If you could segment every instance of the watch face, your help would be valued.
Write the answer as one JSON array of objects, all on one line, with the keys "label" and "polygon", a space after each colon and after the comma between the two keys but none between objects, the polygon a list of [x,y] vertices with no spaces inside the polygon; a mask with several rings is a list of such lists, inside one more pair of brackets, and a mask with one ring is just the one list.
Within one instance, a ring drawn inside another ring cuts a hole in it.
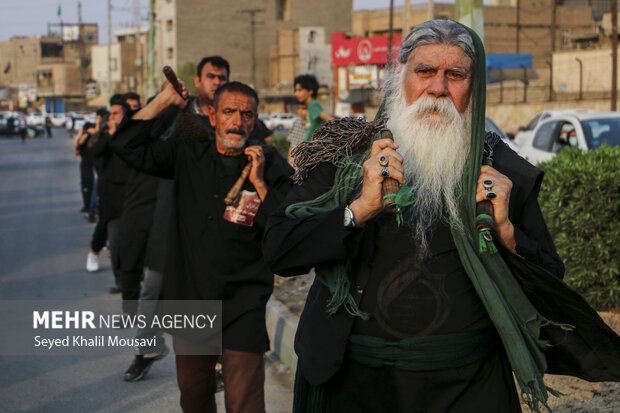
[{"label": "watch face", "polygon": [[353,219],[353,215],[349,208],[345,208],[344,213],[344,227],[346,227],[346,228],[354,226]]}]

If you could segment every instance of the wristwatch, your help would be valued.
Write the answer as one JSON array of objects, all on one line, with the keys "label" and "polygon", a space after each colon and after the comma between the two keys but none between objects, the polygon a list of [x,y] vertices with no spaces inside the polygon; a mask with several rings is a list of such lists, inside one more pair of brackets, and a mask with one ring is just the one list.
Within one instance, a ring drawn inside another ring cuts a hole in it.
[{"label": "wristwatch", "polygon": [[344,209],[344,227],[347,228],[353,228],[356,226],[353,213],[347,204]]}]

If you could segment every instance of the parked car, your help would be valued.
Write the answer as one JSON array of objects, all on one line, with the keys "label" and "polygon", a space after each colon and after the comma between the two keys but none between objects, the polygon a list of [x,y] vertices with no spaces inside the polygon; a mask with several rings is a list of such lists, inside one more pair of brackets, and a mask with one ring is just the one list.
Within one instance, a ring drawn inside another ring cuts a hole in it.
[{"label": "parked car", "polygon": [[300,118],[293,114],[287,113],[278,113],[271,116],[270,120],[264,123],[268,126],[267,127],[273,130],[284,129],[291,129],[295,120]]},{"label": "parked car", "polygon": [[[18,125],[19,115],[11,114],[0,114],[0,135],[13,136],[19,134],[19,130]],[[29,137],[34,137],[41,136],[44,132],[43,126],[39,125],[27,125],[27,133]]]},{"label": "parked car", "polygon": [[587,113],[558,115],[539,123],[520,148],[520,154],[532,163],[536,163],[552,159],[558,152],[567,147],[577,147],[587,151],[604,144],[612,146],[620,146],[620,113],[614,112],[595,112],[591,111]]},{"label": "parked car", "polygon": [[517,134],[514,139],[514,143],[519,147],[530,137],[533,131],[539,123],[551,117],[572,114],[580,114],[595,113],[597,112],[589,109],[558,109],[556,110],[549,110],[541,112],[531,119],[527,126],[521,126]]},{"label": "parked car", "polygon": [[44,123],[44,119],[45,119],[42,113],[38,112],[31,112],[33,113],[28,113],[26,116],[26,122],[28,126],[42,126]]},{"label": "parked car", "polygon": [[259,114],[258,116],[259,120],[260,120],[266,124],[267,126],[267,122],[271,120],[271,117],[269,115],[265,114]]},{"label": "parked car", "polygon": [[498,134],[501,138],[503,142],[507,144],[512,150],[518,153],[520,149],[514,144],[510,138],[493,120],[486,116],[485,121],[485,130],[488,132],[494,132]]},{"label": "parked car", "polygon": [[85,116],[81,114],[75,113],[68,116],[66,117],[65,126],[65,127],[68,131],[75,130],[73,131],[78,131],[86,122]]},{"label": "parked car", "polygon": [[50,115],[52,123],[54,127],[65,127],[66,117],[65,113],[54,113]]}]

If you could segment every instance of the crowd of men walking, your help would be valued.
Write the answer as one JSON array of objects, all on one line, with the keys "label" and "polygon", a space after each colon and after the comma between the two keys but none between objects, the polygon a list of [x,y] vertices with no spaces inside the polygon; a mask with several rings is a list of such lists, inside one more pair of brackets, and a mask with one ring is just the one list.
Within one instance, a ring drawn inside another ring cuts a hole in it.
[{"label": "crowd of men walking", "polygon": [[[548,390],[542,376],[547,370],[597,380],[620,380],[620,341],[582,300],[560,282],[565,272],[536,201],[542,173],[484,131],[485,89],[484,49],[476,33],[455,22],[440,19],[417,26],[404,40],[397,61],[384,85],[386,97],[375,123],[354,119],[333,120],[316,101],[318,84],[312,75],[295,77],[295,95],[306,126],[294,125],[295,148],[290,154],[297,170],[266,142],[269,132],[258,120],[259,95],[249,86],[229,79],[230,64],[218,55],[202,58],[193,81],[199,94],[191,98],[184,85],[168,84],[142,108],[137,95],[112,96],[109,109],[98,114],[96,125],[86,125],[76,138],[76,149],[82,156],[84,211],[89,219],[97,216],[87,260],[88,271],[98,270],[98,258],[107,240],[115,282],[109,293],[122,293],[122,313],[149,315],[153,308],[138,304],[160,300],[220,300],[222,304],[222,365],[226,412],[265,412],[263,353],[269,349],[265,318],[266,303],[273,289],[273,272],[290,277],[316,268],[317,275],[302,314],[296,337],[297,367],[294,412],[517,412],[521,410],[513,372],[532,411],[547,403]],[[216,355],[198,355],[204,343],[173,335],[180,403],[184,412],[215,412]],[[123,378],[128,381],[141,380],[153,363],[169,353],[161,332],[138,330],[138,336],[158,336],[155,346],[138,349]],[[485,145],[494,156],[495,164],[480,166]],[[490,221],[489,233],[478,234],[477,221],[482,217]],[[583,363],[575,362],[583,348],[597,354]],[[528,288],[522,288],[520,274],[535,275]],[[476,203],[486,202],[490,209],[484,214],[475,213]],[[241,189],[233,199],[225,199],[238,181]],[[92,186],[91,165],[96,166],[98,184]],[[383,208],[386,200],[394,201],[394,213]],[[401,189],[393,193],[383,191],[388,184]],[[562,351],[544,353],[549,344]],[[393,140],[384,135],[386,127],[393,132]]]}]

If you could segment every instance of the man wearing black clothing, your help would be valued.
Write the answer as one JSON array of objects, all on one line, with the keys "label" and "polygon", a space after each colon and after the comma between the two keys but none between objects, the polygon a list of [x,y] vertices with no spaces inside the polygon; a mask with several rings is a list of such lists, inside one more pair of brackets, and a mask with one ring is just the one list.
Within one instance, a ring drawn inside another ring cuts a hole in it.
[{"label": "man wearing black clothing", "polygon": [[[155,118],[170,105],[182,107],[187,103],[169,85],[149,104],[123,125],[113,144],[118,153],[131,164],[150,174],[174,180],[175,196],[168,237],[168,253],[165,264],[163,287],[163,299],[222,300],[223,316],[223,369],[226,392],[225,396],[227,411],[264,412],[264,376],[263,353],[269,346],[265,323],[266,303],[273,288],[273,275],[264,265],[261,249],[261,240],[266,217],[274,211],[292,186],[292,170],[285,160],[274,151],[265,152],[261,146],[248,146],[248,137],[257,119],[258,97],[253,89],[239,82],[232,82],[220,87],[215,94],[213,106],[209,108],[210,121],[215,130],[216,140],[201,142],[172,139],[146,144]],[[185,412],[215,411],[214,392],[214,366],[218,356],[192,356],[180,355],[193,344],[175,337],[174,344],[177,355],[177,376],[181,394],[181,406]],[[248,162],[248,156],[252,163],[250,173],[237,202],[227,208],[224,198]]]},{"label": "man wearing black clothing", "polygon": [[[521,412],[520,401],[514,383],[512,370],[535,411],[537,403],[546,403],[547,390],[542,381],[545,360],[537,346],[538,333],[546,321],[532,308],[503,259],[516,256],[558,282],[565,270],[546,227],[537,200],[542,173],[484,131],[485,74],[483,46],[475,34],[452,20],[435,20],[418,25],[403,41],[396,65],[385,83],[384,123],[345,119],[315,132],[316,141],[304,143],[295,154],[301,186],[296,186],[270,221],[264,239],[264,255],[275,273],[286,276],[305,273],[315,266],[317,275],[308,295],[295,338],[295,349],[299,358],[295,388],[295,413],[344,411],[452,413],[481,412]],[[475,220],[476,201],[491,203],[492,241],[477,232]],[[481,165],[484,141],[495,145],[494,166]],[[389,180],[402,188],[395,198],[382,192]],[[384,208],[384,202],[395,199],[395,214]],[[387,125],[395,140],[387,139],[381,132]]]},{"label": "man wearing black clothing", "polygon": [[[99,129],[99,134],[93,137],[95,141],[90,149],[92,155],[101,161],[101,176],[99,180],[100,190],[100,217],[101,225],[105,226],[110,250],[112,268],[116,284],[108,290],[113,294],[120,293],[122,284],[121,277],[119,250],[120,232],[120,221],[125,193],[125,183],[130,170],[129,166],[113,152],[110,146],[110,141],[128,108],[120,95],[114,95],[110,100],[110,108],[107,123],[98,125]],[[103,246],[100,237],[94,236],[91,245],[91,249],[87,261],[87,267],[94,255],[98,259],[98,254]],[[101,226],[98,221],[97,227]],[[95,232],[99,232],[96,227]]]}]

